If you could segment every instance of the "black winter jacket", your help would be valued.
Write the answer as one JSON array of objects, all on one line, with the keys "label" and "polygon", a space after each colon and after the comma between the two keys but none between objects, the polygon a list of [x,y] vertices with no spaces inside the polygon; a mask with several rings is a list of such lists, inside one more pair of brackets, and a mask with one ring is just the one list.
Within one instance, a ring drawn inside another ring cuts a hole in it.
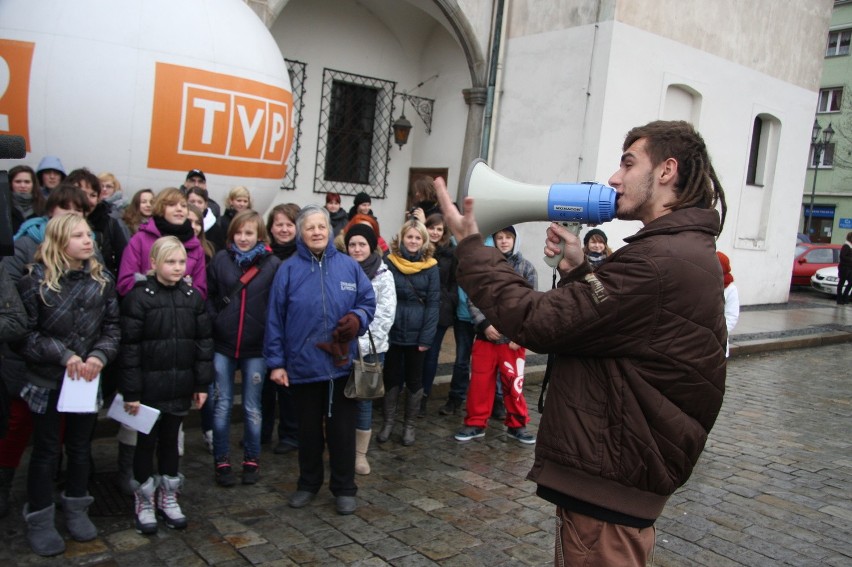
[{"label": "black winter jacket", "polygon": [[396,315],[389,334],[389,343],[403,346],[419,346],[432,347],[438,323],[440,296],[439,272],[437,264],[413,274],[404,275],[388,257],[387,264],[394,278],[397,297]]},{"label": "black winter jacket", "polygon": [[44,265],[34,264],[31,272],[23,276],[18,283],[18,290],[27,313],[27,336],[20,348],[20,353],[27,365],[27,380],[37,386],[58,389],[65,375],[67,362],[75,353],[85,361],[90,356],[98,357],[105,365],[117,356],[120,338],[118,302],[113,279],[105,272],[108,279],[105,289],[101,290],[100,284],[91,277],[88,266],[81,270],[69,270],[60,280],[61,290],[57,292],[40,287],[44,274]]},{"label": "black winter jacket", "polygon": [[101,201],[92,211],[86,219],[91,227],[106,268],[117,278],[122,254],[130,239],[130,233],[123,221],[116,219],[113,215],[113,209],[107,201]]},{"label": "black winter jacket", "polygon": [[458,303],[458,293],[455,275],[456,267],[455,246],[451,243],[446,246],[437,246],[434,255],[438,263],[440,284],[440,299],[439,318],[438,325],[442,327],[448,327],[452,326],[455,318],[455,314]]},{"label": "black winter jacket", "polygon": [[138,282],[121,302],[121,323],[122,333],[120,363],[122,373],[119,389],[126,401],[137,401],[169,413],[181,413],[190,409],[192,393],[205,392],[213,377],[213,347],[211,323],[200,293],[182,281],[174,286],[165,286],[158,282],[155,276],[148,276],[147,280]]},{"label": "black winter jacket", "polygon": [[[239,359],[262,357],[269,296],[273,280],[281,261],[271,253],[259,259],[259,273],[235,296],[231,297],[231,293],[239,279],[244,273],[227,250],[222,250],[215,255],[208,269],[208,311],[213,321],[213,332],[215,352]],[[229,298],[228,304],[223,303],[223,298]]]}]

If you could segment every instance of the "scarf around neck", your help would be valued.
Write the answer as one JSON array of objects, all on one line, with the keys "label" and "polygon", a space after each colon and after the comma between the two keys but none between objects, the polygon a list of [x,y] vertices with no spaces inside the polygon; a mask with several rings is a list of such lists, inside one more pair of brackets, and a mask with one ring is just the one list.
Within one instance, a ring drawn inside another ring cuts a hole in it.
[{"label": "scarf around neck", "polygon": [[411,275],[432,267],[436,265],[437,261],[435,258],[431,257],[426,260],[415,261],[409,260],[395,254],[389,254],[387,257],[397,268],[403,275]]},{"label": "scarf around neck", "polygon": [[241,269],[245,270],[252,265],[260,261],[262,258],[271,253],[264,242],[258,242],[254,247],[247,251],[242,251],[233,243],[228,244],[228,252]]},{"label": "scarf around neck", "polygon": [[281,244],[278,243],[273,240],[271,247],[272,253],[282,261],[287,259],[295,253],[297,249],[295,239],[287,243]]},{"label": "scarf around neck", "polygon": [[378,253],[374,252],[363,261],[359,263],[369,280],[373,280],[378,272],[378,271],[382,265],[382,258]]},{"label": "scarf around neck", "polygon": [[183,224],[179,225],[173,224],[167,221],[163,217],[155,216],[150,218],[152,218],[156,227],[162,236],[175,236],[183,243],[185,243],[192,239],[195,235],[189,220],[185,220]]},{"label": "scarf around neck", "polygon": [[33,196],[31,193],[27,194],[12,192],[12,201],[14,205],[21,213],[26,220],[33,214]]}]

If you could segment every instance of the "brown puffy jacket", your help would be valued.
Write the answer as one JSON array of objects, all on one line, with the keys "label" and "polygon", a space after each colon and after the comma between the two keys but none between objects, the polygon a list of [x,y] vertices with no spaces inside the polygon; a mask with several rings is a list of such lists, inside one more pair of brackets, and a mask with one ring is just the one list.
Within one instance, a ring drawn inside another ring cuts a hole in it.
[{"label": "brown puffy jacket", "polygon": [[536,352],[556,354],[537,442],[535,463],[528,477],[540,485],[601,508],[649,520],[657,518],[669,496],[689,478],[720,409],[724,391],[726,330],[723,309],[723,280],[713,241],[719,230],[718,214],[712,210],[692,208],[668,213],[645,226],[593,274],[586,264],[567,273],[554,291],[533,292],[493,248],[485,248],[478,236],[465,239],[458,245],[458,279],[471,298],[506,336]]}]

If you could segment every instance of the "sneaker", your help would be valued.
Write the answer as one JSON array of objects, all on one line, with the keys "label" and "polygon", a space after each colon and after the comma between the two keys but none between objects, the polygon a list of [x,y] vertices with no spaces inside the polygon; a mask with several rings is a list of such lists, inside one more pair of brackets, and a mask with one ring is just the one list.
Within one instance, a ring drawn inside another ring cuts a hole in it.
[{"label": "sneaker", "polygon": [[229,461],[228,457],[223,457],[216,462],[215,467],[215,480],[218,485],[224,487],[233,487],[236,483],[236,479]]},{"label": "sneaker", "polygon": [[458,441],[466,442],[471,440],[475,438],[479,438],[484,437],[485,433],[485,429],[477,427],[469,426],[465,426],[455,434],[454,438]]},{"label": "sneaker", "polygon": [[242,476],[242,484],[247,485],[257,484],[259,474],[259,465],[256,459],[250,458],[246,458],[242,464],[243,473]]},{"label": "sneaker", "polygon": [[439,410],[440,415],[448,416],[452,416],[457,415],[459,408],[462,402],[453,398],[449,398],[445,404]]},{"label": "sneaker", "polygon": [[524,444],[536,444],[536,437],[532,434],[528,432],[525,427],[511,428],[511,427],[507,429],[507,435],[511,437]]},{"label": "sneaker", "polygon": [[213,430],[207,430],[202,433],[204,443],[209,453],[213,454]]}]

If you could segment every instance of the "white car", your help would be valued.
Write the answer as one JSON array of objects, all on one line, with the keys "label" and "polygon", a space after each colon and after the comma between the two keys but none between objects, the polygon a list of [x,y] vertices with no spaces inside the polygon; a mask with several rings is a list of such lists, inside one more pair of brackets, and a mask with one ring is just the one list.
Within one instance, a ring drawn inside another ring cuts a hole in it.
[{"label": "white car", "polygon": [[837,295],[838,278],[839,279],[837,266],[832,266],[817,270],[811,278],[811,287],[820,292],[829,294],[833,296]]}]

